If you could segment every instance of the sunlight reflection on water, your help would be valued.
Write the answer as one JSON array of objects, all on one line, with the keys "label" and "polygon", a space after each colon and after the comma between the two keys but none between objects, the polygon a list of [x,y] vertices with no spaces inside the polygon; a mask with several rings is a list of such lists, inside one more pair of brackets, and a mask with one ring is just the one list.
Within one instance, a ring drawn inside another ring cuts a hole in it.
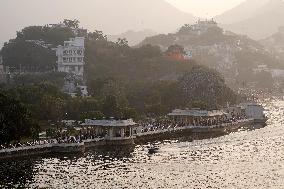
[{"label": "sunlight reflection on water", "polygon": [[41,158],[27,159],[22,161],[12,162],[0,163],[0,185],[5,183],[5,186],[24,186],[34,188],[38,187],[53,188],[284,188],[284,134],[283,123],[284,101],[275,101],[265,104],[269,118],[268,126],[261,129],[250,131],[243,131],[224,136],[218,138],[189,142],[175,142],[162,144],[157,154],[149,155],[146,149],[142,146],[137,146],[132,151],[118,150],[111,152],[106,152],[102,150],[96,150],[88,152],[83,157]]}]

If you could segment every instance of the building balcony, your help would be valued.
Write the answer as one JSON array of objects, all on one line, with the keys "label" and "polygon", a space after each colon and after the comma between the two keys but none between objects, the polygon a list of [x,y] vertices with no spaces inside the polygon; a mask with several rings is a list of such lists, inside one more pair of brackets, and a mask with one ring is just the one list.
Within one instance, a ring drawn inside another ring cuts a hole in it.
[{"label": "building balcony", "polygon": [[63,54],[62,57],[66,57],[71,58],[69,57],[83,58],[84,56],[84,54]]},{"label": "building balcony", "polygon": [[66,62],[62,63],[57,63],[61,66],[83,66],[86,64],[83,62]]}]

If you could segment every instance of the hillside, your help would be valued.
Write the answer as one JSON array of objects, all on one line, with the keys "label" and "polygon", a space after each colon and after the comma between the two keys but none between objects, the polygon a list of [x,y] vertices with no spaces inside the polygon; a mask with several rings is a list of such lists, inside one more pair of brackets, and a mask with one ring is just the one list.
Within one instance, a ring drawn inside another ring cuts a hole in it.
[{"label": "hillside", "polygon": [[223,24],[223,25],[237,23],[252,17],[256,14],[256,12],[264,6],[270,0],[246,0],[237,6],[227,11],[220,15],[217,15],[215,18],[219,24],[220,23]]},{"label": "hillside", "polygon": [[[99,115],[105,115],[109,117],[132,117],[135,115],[146,115],[151,116],[160,115],[164,115],[173,109],[178,107],[182,108],[195,106],[199,104],[207,108],[211,109],[226,105],[227,102],[236,103],[237,97],[233,91],[226,85],[222,76],[217,72],[204,66],[198,65],[193,61],[182,61],[170,59],[157,46],[145,45],[135,48],[131,48],[123,38],[114,43],[107,40],[106,36],[100,31],[90,32],[86,34],[85,45],[85,82],[88,87],[88,93],[92,96],[88,99],[74,98],[74,108],[69,103],[69,98],[53,96],[47,97],[37,96],[38,101],[32,101],[25,99],[31,95],[22,91],[32,91],[37,90],[40,85],[44,87],[40,90],[45,90],[45,82],[57,86],[51,88],[53,92],[62,88],[66,74],[60,74],[56,72],[55,53],[51,48],[44,46],[54,46],[71,36],[75,36],[74,29],[66,25],[51,26],[53,27],[41,26],[35,26],[27,27],[17,33],[17,38],[12,40],[2,48],[2,53],[4,66],[14,67],[16,72],[11,71],[11,80],[9,80],[8,88],[16,87],[12,95],[18,95],[21,100],[29,106],[35,108],[32,112],[38,112],[39,103],[43,103],[47,105],[46,109],[49,113],[45,115],[37,115],[38,119],[49,119],[58,115],[67,115],[63,112],[67,112],[71,119],[78,119],[83,112],[89,115],[99,112]],[[57,102],[60,102],[60,108],[56,114],[51,110],[58,106]],[[198,76],[199,79],[194,82],[190,82]],[[77,23],[75,20],[70,23]],[[187,93],[190,89],[191,93]],[[80,93],[76,94],[80,97]]]},{"label": "hillside", "polygon": [[117,38],[126,38],[130,46],[134,46],[141,42],[142,41],[147,37],[153,36],[157,34],[157,33],[151,30],[147,30],[135,31],[130,30],[118,35],[108,35],[108,40],[115,42],[119,39]]},{"label": "hillside", "polygon": [[147,38],[139,45],[144,45],[148,44],[160,46],[161,48],[165,50],[170,46],[175,44],[183,46],[185,50],[191,53],[193,59],[200,63],[215,69],[224,75],[228,82],[254,81],[253,70],[259,65],[267,65],[271,68],[279,68],[283,66],[273,55],[266,51],[262,45],[256,41],[250,39],[245,36],[237,35],[231,32],[223,32],[222,28],[218,27],[216,23],[212,25],[212,21],[201,21],[200,23],[192,26],[188,25],[183,26],[178,32],[166,35],[162,34]]},{"label": "hillside", "polygon": [[265,48],[275,54],[280,60],[284,61],[284,28],[283,26],[279,28],[279,31],[267,38],[263,39],[259,41]]},{"label": "hillside", "polygon": [[[192,15],[179,10],[170,4],[163,0],[81,0],[80,2],[73,0],[28,0],[26,1],[11,0],[2,2],[1,7],[6,7],[0,11],[0,21],[4,27],[1,28],[0,47],[1,47],[3,43],[14,37],[15,32],[28,25],[35,25],[52,24],[57,23],[64,18],[80,20],[83,27],[92,30],[100,30],[109,35],[114,35],[122,33],[128,30],[140,31],[141,30],[150,29],[156,32],[163,33],[172,32],[180,25],[187,23],[193,23],[194,19]],[[42,7],[52,7],[52,12],[49,8],[45,9]],[[26,7],[24,8],[18,8],[16,7]]]},{"label": "hillside", "polygon": [[284,25],[284,19],[280,19],[284,17],[284,2],[281,0],[248,0],[239,6],[216,17],[216,20],[221,23],[224,28],[228,30],[232,31],[236,33],[245,34],[252,38],[257,40],[268,37],[277,31],[278,27]]}]

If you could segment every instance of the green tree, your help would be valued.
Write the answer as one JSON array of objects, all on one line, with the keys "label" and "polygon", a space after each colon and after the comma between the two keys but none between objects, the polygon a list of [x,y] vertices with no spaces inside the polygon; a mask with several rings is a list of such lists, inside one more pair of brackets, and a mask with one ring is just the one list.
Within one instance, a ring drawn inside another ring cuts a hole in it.
[{"label": "green tree", "polygon": [[117,42],[115,43],[120,47],[129,47],[128,42],[126,38],[118,38]]},{"label": "green tree", "polygon": [[71,28],[79,28],[79,24],[80,24],[79,20],[75,19],[74,20],[64,19],[63,24],[68,27]]},{"label": "green tree", "polygon": [[102,112],[98,111],[92,111],[88,112],[83,112],[80,114],[80,118],[83,122],[85,119],[94,119],[92,118],[98,119],[102,119],[104,118],[104,114]]},{"label": "green tree", "polygon": [[122,118],[124,119],[128,119],[133,118],[131,119],[136,119],[138,118],[138,114],[136,110],[133,108],[127,108],[129,107],[125,108],[122,110]]},{"label": "green tree", "polygon": [[223,106],[227,104],[227,102],[231,102],[233,105],[236,101],[236,96],[234,92],[226,86],[224,78],[220,76],[220,74],[216,72],[205,67],[195,66],[192,70],[186,73],[179,79],[179,83],[183,91],[184,97],[187,102],[188,106],[190,106],[190,103],[196,101],[200,101],[207,104],[212,108],[218,108],[218,106]]},{"label": "green tree", "polygon": [[191,107],[194,108],[198,108],[204,110],[208,109],[209,107],[207,103],[203,101],[199,101],[201,100],[197,101],[193,101],[191,104]]},{"label": "green tree", "polygon": [[1,106],[0,115],[0,142],[1,144],[8,143],[12,141],[16,141],[20,140],[25,137],[29,137],[38,135],[38,126],[32,119],[26,107],[21,104],[21,103],[10,96],[2,92],[0,92],[0,108]]},{"label": "green tree", "polygon": [[41,100],[41,101],[40,105],[43,112],[42,113],[44,120],[51,120],[55,122],[60,120],[63,119],[64,115],[64,99],[60,99],[62,98],[46,95],[44,95]]},{"label": "green tree", "polygon": [[108,95],[104,100],[102,109],[105,116],[110,117],[112,117],[121,118],[122,116],[121,108],[119,107],[116,96],[112,95]]},{"label": "green tree", "polygon": [[257,82],[257,86],[255,86],[261,89],[272,89],[273,87],[274,81],[271,73],[269,72],[262,71],[262,72],[255,74],[255,79]]},{"label": "green tree", "polygon": [[4,65],[9,67],[11,71],[18,70],[22,72],[28,71],[31,72],[36,72],[53,71],[55,67],[56,59],[55,53],[50,49],[42,47],[36,44],[22,40],[18,40],[15,42],[6,44],[2,49],[1,53],[3,57],[3,61]]},{"label": "green tree", "polygon": [[89,40],[100,41],[107,41],[107,35],[104,35],[102,31],[94,30],[96,31],[88,33],[88,38]]}]

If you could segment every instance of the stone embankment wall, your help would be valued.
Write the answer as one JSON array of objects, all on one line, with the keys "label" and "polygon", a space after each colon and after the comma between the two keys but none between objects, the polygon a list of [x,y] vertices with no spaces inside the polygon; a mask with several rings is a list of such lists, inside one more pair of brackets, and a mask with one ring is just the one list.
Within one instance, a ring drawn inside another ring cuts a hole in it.
[{"label": "stone embankment wall", "polygon": [[14,158],[26,156],[40,155],[52,153],[66,153],[83,152],[85,149],[84,143],[76,143],[60,144],[56,144],[52,143],[54,144],[47,144],[31,146],[20,147],[11,149],[4,149],[0,150],[0,159],[10,158]]},{"label": "stone embankment wall", "polygon": [[244,120],[239,122],[219,125],[217,126],[190,126],[153,131],[142,133],[137,133],[134,137],[124,138],[111,138],[113,139],[101,138],[91,139],[85,140],[81,143],[66,143],[60,144],[56,143],[40,145],[21,147],[16,148],[12,149],[4,149],[0,150],[0,159],[21,157],[24,156],[40,155],[52,153],[73,153],[84,152],[88,148],[103,146],[117,146],[139,144],[144,144],[148,142],[158,141],[165,140],[174,139],[178,138],[182,140],[183,138],[187,141],[193,141],[191,140],[210,138],[220,136],[237,130],[243,127],[248,127],[253,124],[254,120]]}]

